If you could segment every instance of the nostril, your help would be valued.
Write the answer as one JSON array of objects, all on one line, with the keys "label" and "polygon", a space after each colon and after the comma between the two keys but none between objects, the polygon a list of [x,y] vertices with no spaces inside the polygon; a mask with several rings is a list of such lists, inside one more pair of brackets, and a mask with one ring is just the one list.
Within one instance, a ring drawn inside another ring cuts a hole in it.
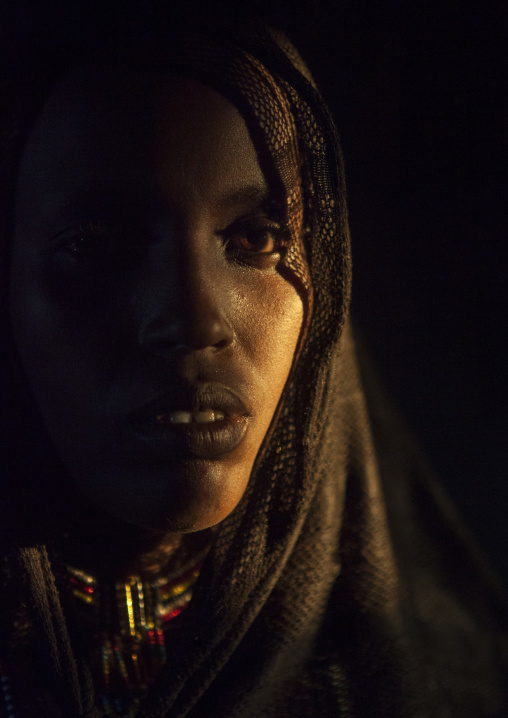
[{"label": "nostril", "polygon": [[233,338],[233,332],[230,326],[223,318],[215,320],[212,324],[195,327],[194,340],[195,345],[204,345],[213,347],[217,349],[223,349],[231,343]]},{"label": "nostril", "polygon": [[153,350],[157,348],[164,348],[165,350],[174,349],[180,343],[181,329],[176,323],[165,322],[158,320],[148,322],[141,327],[139,333],[139,343],[144,349]]},{"label": "nostril", "polygon": [[161,318],[147,323],[141,330],[139,336],[139,343],[145,349],[155,353],[165,353],[184,350],[189,351],[211,348],[221,350],[227,347],[233,341],[233,331],[226,319],[203,316],[193,321],[187,318],[177,321],[165,321]]}]

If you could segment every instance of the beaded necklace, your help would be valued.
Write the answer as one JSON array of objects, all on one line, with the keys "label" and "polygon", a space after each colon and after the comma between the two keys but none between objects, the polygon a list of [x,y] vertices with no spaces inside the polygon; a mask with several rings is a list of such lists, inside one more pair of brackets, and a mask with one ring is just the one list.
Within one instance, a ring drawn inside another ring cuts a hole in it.
[{"label": "beaded necklace", "polygon": [[[173,573],[150,581],[144,581],[138,576],[132,576],[126,581],[108,585],[82,570],[68,566],[66,570],[70,588],[75,600],[76,613],[85,639],[96,690],[96,705],[103,710],[105,716],[119,718],[134,718],[150,686],[154,682],[166,660],[166,649],[178,630],[178,617],[188,605],[205,556],[209,549],[208,547]],[[25,713],[18,702],[16,692],[13,688],[9,669],[0,660],[0,718],[14,718]]]},{"label": "beaded necklace", "polygon": [[127,582],[118,582],[111,587],[102,587],[96,578],[74,567],[67,567],[72,592],[76,599],[81,620],[92,629],[89,635],[93,636],[89,651],[98,694],[98,706],[102,708],[106,716],[120,716],[124,718],[133,718],[150,685],[154,682],[166,660],[166,644],[178,622],[174,621],[188,605],[205,556],[206,551],[172,575],[160,577],[153,581],[144,581],[138,576],[131,576]]}]

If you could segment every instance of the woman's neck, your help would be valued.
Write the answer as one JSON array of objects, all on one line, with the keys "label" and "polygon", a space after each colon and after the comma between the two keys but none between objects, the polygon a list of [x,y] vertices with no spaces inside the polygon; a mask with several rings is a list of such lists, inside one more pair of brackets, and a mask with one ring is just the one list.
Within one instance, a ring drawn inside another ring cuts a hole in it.
[{"label": "woman's neck", "polygon": [[163,574],[174,572],[191,557],[200,553],[212,542],[213,529],[189,534],[180,534],[149,531],[123,522],[94,506],[82,502],[79,508],[67,513],[66,525],[61,533],[64,542],[59,542],[62,547],[63,558],[66,563],[79,568],[99,578],[105,578],[122,581],[133,575],[139,576],[144,580],[152,580]]}]

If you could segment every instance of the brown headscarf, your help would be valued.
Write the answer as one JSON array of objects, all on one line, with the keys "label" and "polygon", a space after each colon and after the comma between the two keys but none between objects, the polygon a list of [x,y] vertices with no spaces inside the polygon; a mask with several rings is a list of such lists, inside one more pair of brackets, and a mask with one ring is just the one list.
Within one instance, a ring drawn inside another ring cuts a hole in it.
[{"label": "brown headscarf", "polygon": [[[226,25],[170,39],[149,57],[156,67],[170,59],[172,71],[188,74],[220,91],[237,106],[246,121],[271,188],[286,205],[288,223],[293,232],[303,211],[304,236],[296,238],[285,260],[290,277],[299,288],[306,307],[305,333],[283,399],[241,503],[222,523],[202,571],[185,618],[184,640],[174,649],[139,714],[139,718],[271,718],[321,716],[396,718],[422,717],[484,718],[508,715],[508,655],[506,606],[489,572],[434,481],[414,442],[382,391],[364,351],[359,350],[347,318],[350,282],[350,259],[343,165],[333,121],[295,50],[282,36],[260,27],[231,27]],[[61,716],[96,716],[92,687],[74,627],[61,604],[59,587],[45,546],[22,546],[17,559],[48,639],[48,661],[52,661]],[[150,56],[142,49],[132,62]],[[50,547],[53,565],[59,548]]]}]

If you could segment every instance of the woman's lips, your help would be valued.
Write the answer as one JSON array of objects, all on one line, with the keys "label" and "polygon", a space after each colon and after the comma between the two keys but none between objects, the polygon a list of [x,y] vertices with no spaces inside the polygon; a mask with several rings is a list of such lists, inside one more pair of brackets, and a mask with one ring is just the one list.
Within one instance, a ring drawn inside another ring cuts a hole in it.
[{"label": "woman's lips", "polygon": [[223,412],[219,410],[207,410],[203,411],[177,411],[169,413],[162,413],[156,416],[156,422],[164,424],[173,424],[206,423],[210,423],[223,420],[225,416]]},{"label": "woman's lips", "polygon": [[231,452],[240,444],[246,432],[251,413],[245,404],[232,390],[221,385],[209,385],[199,387],[177,387],[172,391],[157,397],[132,414],[129,423],[130,429],[135,438],[138,450],[142,446],[152,455],[156,455],[166,460],[179,457],[215,459]]}]

